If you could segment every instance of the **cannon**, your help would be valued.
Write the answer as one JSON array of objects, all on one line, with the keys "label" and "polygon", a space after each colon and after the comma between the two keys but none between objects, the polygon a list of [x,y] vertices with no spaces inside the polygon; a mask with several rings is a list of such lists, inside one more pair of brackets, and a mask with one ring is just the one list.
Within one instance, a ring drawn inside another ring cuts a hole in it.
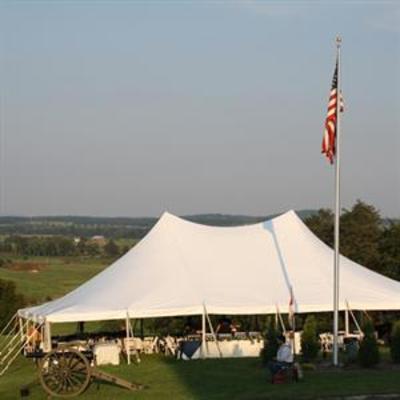
[{"label": "cannon", "polygon": [[96,366],[92,366],[88,358],[88,355],[74,349],[68,348],[58,348],[44,355],[38,363],[39,375],[39,379],[43,389],[47,392],[50,397],[69,398],[78,396],[86,390],[92,381],[96,379],[108,382],[122,387],[132,391],[139,390],[143,388],[141,384],[129,382],[113,375],[100,370]]}]

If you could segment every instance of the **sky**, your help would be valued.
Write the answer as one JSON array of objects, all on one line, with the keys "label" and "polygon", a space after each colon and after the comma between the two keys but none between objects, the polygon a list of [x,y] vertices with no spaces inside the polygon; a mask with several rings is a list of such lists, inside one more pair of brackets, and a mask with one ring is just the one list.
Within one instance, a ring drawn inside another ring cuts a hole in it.
[{"label": "sky", "polygon": [[167,1],[53,1],[0,1],[0,215],[19,215],[159,216],[165,210],[178,214],[221,213],[266,215],[292,209],[332,208],[334,204],[334,170],[321,155],[321,141],[335,59],[335,35],[343,37],[341,80],[346,108],[341,125],[341,205],[349,209],[358,198],[376,206],[384,216],[400,218],[400,1],[291,1]]}]

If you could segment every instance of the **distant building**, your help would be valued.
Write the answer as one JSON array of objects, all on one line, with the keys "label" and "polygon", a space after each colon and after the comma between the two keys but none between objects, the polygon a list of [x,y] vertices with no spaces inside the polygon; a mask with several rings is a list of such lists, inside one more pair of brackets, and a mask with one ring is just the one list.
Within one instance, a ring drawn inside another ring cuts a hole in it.
[{"label": "distant building", "polygon": [[106,242],[107,242],[105,237],[101,235],[95,235],[91,237],[90,241],[91,241],[102,247],[103,246],[105,246]]}]

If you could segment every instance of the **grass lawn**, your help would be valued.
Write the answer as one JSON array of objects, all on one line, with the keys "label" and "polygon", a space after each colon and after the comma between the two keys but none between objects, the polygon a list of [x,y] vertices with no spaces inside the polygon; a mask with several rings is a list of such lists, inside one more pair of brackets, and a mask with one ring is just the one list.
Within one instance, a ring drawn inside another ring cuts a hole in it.
[{"label": "grass lawn", "polygon": [[[141,364],[128,366],[124,363],[118,367],[109,367],[104,369],[123,378],[145,384],[147,388],[138,392],[130,392],[125,389],[104,383],[93,383],[80,398],[84,399],[109,400],[139,399],[148,400],[172,399],[199,400],[222,400],[226,399],[249,400],[274,399],[314,399],[332,396],[381,393],[400,393],[400,369],[352,370],[338,370],[324,369],[317,371],[307,371],[303,382],[281,385],[270,385],[267,371],[260,367],[260,361],[256,359],[201,360],[185,362],[159,356],[144,356]],[[5,400],[18,399],[20,386],[34,381],[36,372],[32,361],[21,358],[0,380],[0,399]],[[30,384],[31,395],[28,399],[46,399],[45,395],[38,382]]]}]

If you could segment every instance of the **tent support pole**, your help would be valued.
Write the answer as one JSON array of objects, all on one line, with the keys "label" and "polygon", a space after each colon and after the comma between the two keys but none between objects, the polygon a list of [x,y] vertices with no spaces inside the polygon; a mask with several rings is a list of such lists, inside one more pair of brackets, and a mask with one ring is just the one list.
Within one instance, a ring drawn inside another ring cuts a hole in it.
[{"label": "tent support pole", "polygon": [[345,310],[345,335],[348,336],[350,332],[349,325],[349,312],[347,308]]},{"label": "tent support pole", "polygon": [[284,334],[286,334],[286,330],[284,322],[279,310],[278,306],[276,304],[276,309],[277,315],[279,319],[283,333]]},{"label": "tent support pole", "polygon": [[22,343],[24,340],[24,334],[23,321],[21,317],[18,317],[19,327],[19,329],[21,341]]},{"label": "tent support pole", "polygon": [[50,322],[46,319],[44,325],[44,351],[46,352],[50,352],[52,347],[51,342],[51,326]]},{"label": "tent support pole", "polygon": [[202,321],[202,335],[201,354],[201,358],[203,359],[205,358],[206,348],[206,319],[205,310],[203,306]]},{"label": "tent support pole", "polygon": [[360,333],[362,335],[363,333],[359,324],[353,312],[349,306],[349,305],[346,301],[346,306],[348,311],[350,314],[357,329]]},{"label": "tent support pole", "polygon": [[220,358],[224,357],[223,356],[219,346],[218,340],[213,327],[209,316],[206,309],[205,305],[203,305],[204,309],[204,312],[207,318],[208,323],[210,328],[211,333],[213,336],[214,340],[216,344],[217,349],[219,353]]},{"label": "tent support pole", "polygon": [[129,343],[130,333],[129,324],[130,326],[129,318],[129,314],[127,310],[126,317],[126,343],[127,361],[128,365],[132,364],[131,363],[130,354],[130,348]]}]

